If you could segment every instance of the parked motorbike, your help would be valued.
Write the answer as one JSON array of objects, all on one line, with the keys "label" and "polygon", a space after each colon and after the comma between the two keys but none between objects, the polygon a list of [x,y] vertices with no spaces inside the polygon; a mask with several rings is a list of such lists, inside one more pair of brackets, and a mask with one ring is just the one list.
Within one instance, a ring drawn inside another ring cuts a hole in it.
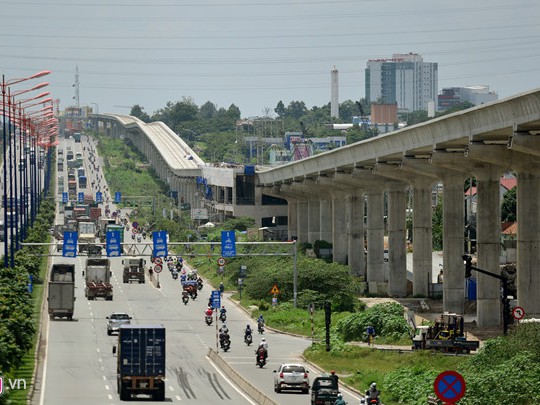
[{"label": "parked motorbike", "polygon": [[182,294],[182,301],[186,306],[189,301],[189,295],[187,294]]},{"label": "parked motorbike", "polygon": [[213,321],[213,317],[211,316],[207,316],[209,315],[205,316],[205,321],[208,326],[210,326],[211,325]]},{"label": "parked motorbike", "polygon": [[251,334],[247,334],[245,337],[244,341],[248,347],[249,346],[252,344],[253,340],[253,338]]}]

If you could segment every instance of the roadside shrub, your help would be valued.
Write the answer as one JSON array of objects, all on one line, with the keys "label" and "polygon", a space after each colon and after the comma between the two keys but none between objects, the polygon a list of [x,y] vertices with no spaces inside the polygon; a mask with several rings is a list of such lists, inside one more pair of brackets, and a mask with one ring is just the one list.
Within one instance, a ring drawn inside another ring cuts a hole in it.
[{"label": "roadside shrub", "polygon": [[394,303],[378,304],[361,312],[357,312],[350,315],[339,321],[337,325],[337,331],[345,341],[357,340],[364,341],[367,337],[365,334],[366,328],[370,325],[374,327],[377,335],[391,341],[400,339],[403,335],[408,333],[409,328],[404,318],[404,309],[400,304]]}]

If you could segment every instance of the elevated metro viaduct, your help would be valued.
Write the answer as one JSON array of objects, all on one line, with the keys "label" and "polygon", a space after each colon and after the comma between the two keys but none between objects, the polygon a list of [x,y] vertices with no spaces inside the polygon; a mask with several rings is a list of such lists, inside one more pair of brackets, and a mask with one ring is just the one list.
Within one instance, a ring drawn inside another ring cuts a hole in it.
[{"label": "elevated metro viaduct", "polygon": [[[500,177],[504,172],[513,171],[517,174],[517,217],[519,222],[517,240],[517,300],[529,316],[540,316],[540,159],[540,89],[526,93],[450,115],[323,153],[297,162],[258,172],[259,185],[267,193],[287,199],[289,203],[289,233],[307,242],[323,239],[333,242],[333,260],[349,264],[353,274],[362,274],[364,259],[364,233],[367,241],[367,278],[371,292],[376,292],[384,281],[384,198],[388,200],[388,220],[389,268],[387,290],[391,296],[403,296],[406,291],[406,189],[413,189],[413,294],[427,295],[432,266],[432,210],[431,189],[434,182],[443,182],[443,256],[444,274],[443,299],[445,311],[464,313],[464,267],[463,258],[465,242],[464,181],[473,175],[477,181],[477,267],[499,274],[501,221]],[[492,327],[501,325],[500,280],[477,273],[477,319],[479,327]],[[364,225],[364,203],[367,210],[367,221]]]},{"label": "elevated metro viaduct", "polygon": [[[413,196],[413,294],[427,296],[432,267],[432,185],[438,181],[443,183],[443,217],[444,271],[443,301],[445,311],[463,313],[465,299],[463,254],[465,242],[464,181],[473,175],[477,180],[477,267],[499,274],[500,242],[500,205],[499,183],[501,174],[514,170],[518,179],[518,199],[517,283],[518,302],[529,316],[540,317],[540,211],[538,207],[540,188],[540,89],[532,91],[359,142],[299,161],[270,169],[258,168],[253,180],[258,187],[252,194],[257,204],[250,209],[242,209],[238,203],[237,177],[243,175],[231,168],[218,168],[197,162],[198,169],[177,168],[176,157],[166,157],[160,153],[162,145],[155,146],[143,127],[158,124],[122,123],[124,119],[137,120],[132,117],[99,114],[93,117],[110,135],[143,138],[133,143],[143,143],[147,156],[163,179],[172,175],[182,179],[188,172],[191,177],[186,196],[190,202],[203,204],[209,201],[198,200],[194,176],[203,175],[205,167],[213,167],[215,177],[208,174],[209,184],[217,189],[232,186],[233,197],[224,198],[233,215],[250,215],[261,221],[264,217],[288,217],[288,237],[297,237],[300,242],[332,241],[334,261],[348,264],[353,275],[366,275],[371,293],[383,287],[391,296],[403,296],[406,292],[406,190],[411,189]],[[501,324],[500,284],[497,279],[478,273],[477,320],[479,327],[495,327]],[[384,273],[384,201],[386,196],[388,203],[389,272],[387,282]],[[288,205],[262,205],[265,195],[287,200]],[[222,172],[233,171],[227,184],[223,186]],[[367,246],[367,269],[364,269],[364,246]],[[194,155],[191,150],[183,149],[184,156]],[[364,211],[368,221],[364,224]]]},{"label": "elevated metro viaduct", "polygon": [[221,221],[227,218],[246,216],[253,217],[259,227],[275,224],[284,224],[279,227],[286,240],[287,200],[262,194],[262,189],[256,186],[256,173],[250,171],[243,165],[219,164],[209,164],[204,162],[178,135],[162,122],[146,123],[133,116],[110,114],[92,114],[89,119],[99,133],[129,141],[144,155],[161,180],[168,184],[171,191],[178,191],[178,208],[186,207],[188,203],[190,208],[207,208],[210,221]]}]

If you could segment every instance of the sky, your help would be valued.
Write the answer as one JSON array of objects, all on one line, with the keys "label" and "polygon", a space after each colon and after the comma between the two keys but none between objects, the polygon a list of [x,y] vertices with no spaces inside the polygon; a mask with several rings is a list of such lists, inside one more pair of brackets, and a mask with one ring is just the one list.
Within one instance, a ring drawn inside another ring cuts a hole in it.
[{"label": "sky", "polygon": [[330,71],[335,67],[339,72],[339,101],[358,100],[365,96],[364,70],[369,59],[389,58],[395,53],[419,53],[426,62],[438,62],[438,88],[487,85],[498,94],[500,99],[540,87],[540,2],[536,0],[454,0],[450,2],[418,0],[60,0],[0,0],[0,69],[6,80],[27,77],[41,70],[52,70],[48,76],[14,86],[14,90],[29,88],[38,81],[46,81],[52,98],[59,100],[60,110],[76,104],[75,91],[76,69],[79,73],[79,105],[89,106],[101,113],[129,114],[131,106],[138,104],[150,115],[167,105],[188,98],[200,107],[209,100],[219,108],[239,107],[243,118],[258,116],[275,116],[274,109],[279,102],[303,101],[307,107],[322,106],[330,102]]}]

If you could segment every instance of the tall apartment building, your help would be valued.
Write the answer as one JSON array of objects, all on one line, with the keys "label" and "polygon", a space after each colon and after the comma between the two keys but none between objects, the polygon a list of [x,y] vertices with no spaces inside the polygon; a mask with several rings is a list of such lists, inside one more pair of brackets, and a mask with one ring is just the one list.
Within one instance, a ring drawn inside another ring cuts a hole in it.
[{"label": "tall apartment building", "polygon": [[365,94],[368,102],[379,102],[385,104],[397,103],[398,109],[410,111],[427,110],[429,101],[433,101],[437,110],[438,97],[438,63],[424,62],[420,54],[413,53],[407,54],[393,54],[392,58],[368,60],[365,72]]}]

